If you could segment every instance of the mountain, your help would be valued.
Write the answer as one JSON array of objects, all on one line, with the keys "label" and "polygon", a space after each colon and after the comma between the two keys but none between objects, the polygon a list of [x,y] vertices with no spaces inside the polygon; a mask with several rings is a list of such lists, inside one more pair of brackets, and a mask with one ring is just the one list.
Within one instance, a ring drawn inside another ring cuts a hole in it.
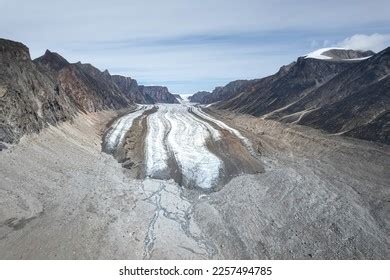
[{"label": "mountain", "polygon": [[59,55],[47,50],[43,56],[34,60],[38,64],[42,67],[54,73],[62,86],[74,99],[78,103],[80,108],[84,108],[88,111],[93,111],[105,109],[117,109],[135,102],[141,104],[168,103],[178,103],[175,97],[170,93],[166,87],[158,86],[145,86],[139,85],[135,79],[128,77],[117,75],[112,75],[106,70],[102,72],[90,64],[74,63],[69,63]]},{"label": "mountain", "polygon": [[155,102],[153,98],[142,91],[139,86],[136,80],[129,77],[126,77],[118,75],[112,75],[112,80],[119,88],[125,95],[135,102],[141,104],[154,104]]},{"label": "mountain", "polygon": [[390,144],[390,47],[381,52],[343,72],[327,83],[319,88],[311,95],[304,98],[296,103],[291,110],[287,110],[286,113],[305,112],[297,123],[323,129],[332,133],[338,133],[367,140],[377,141]]},{"label": "mountain", "polygon": [[49,125],[54,125],[60,122],[72,119],[78,112],[93,112],[101,110],[115,110],[127,107],[135,103],[141,103],[152,104],[157,102],[178,103],[175,97],[170,93],[166,87],[152,86],[154,87],[138,86],[136,79],[115,75],[111,76],[107,70],[102,72],[91,64],[77,63],[70,63],[59,54],[48,50],[41,57],[31,60],[28,47],[20,43],[0,38],[0,142],[14,143],[18,141],[24,134],[36,132]]},{"label": "mountain", "polygon": [[170,93],[167,87],[159,86],[139,86],[140,90],[146,95],[150,96],[153,99],[154,103],[168,103],[175,104],[173,103],[178,103],[180,102],[176,99],[174,95]]},{"label": "mountain", "polygon": [[58,84],[54,77],[43,72],[40,69],[30,58],[29,49],[23,44],[3,39],[0,39],[0,141],[11,143],[17,141],[26,133],[39,132],[41,129],[49,124],[53,125],[59,122],[71,119],[76,113],[76,109],[71,98],[66,93]]},{"label": "mountain", "polygon": [[281,67],[277,73],[271,76],[262,79],[249,81],[246,86],[244,85],[232,94],[233,97],[217,105],[219,108],[236,110],[244,113],[248,113],[257,116],[262,116],[289,105],[309,94],[323,84],[327,82],[338,74],[349,68],[354,63],[360,63],[356,61],[349,62],[328,60],[322,60],[311,58],[306,58],[300,57],[297,61],[286,66]]},{"label": "mountain", "polygon": [[214,103],[219,101],[228,100],[234,97],[238,93],[242,92],[249,89],[257,80],[237,80],[227,84],[226,86],[220,87],[216,87],[212,92],[202,91],[196,93],[189,98],[191,102],[194,102],[202,104],[207,104]]},{"label": "mountain", "polygon": [[356,59],[358,60],[367,58],[375,54],[374,52],[370,51],[365,51],[349,49],[341,48],[322,48],[308,54],[303,57],[308,58],[322,59],[335,60],[347,60]]},{"label": "mountain", "polygon": [[57,53],[53,53],[47,50],[43,56],[33,60],[47,74],[55,77],[59,85],[76,104],[79,110],[91,112],[106,109],[119,109],[128,106],[134,101],[124,94],[112,80],[111,76],[107,70],[102,72],[90,64],[74,63],[69,63]]},{"label": "mountain", "polygon": [[198,92],[197,92],[188,98],[191,102],[199,103],[202,104],[207,104],[212,102],[208,102],[208,96],[212,95],[211,94],[211,92],[205,91],[200,91]]},{"label": "mountain", "polygon": [[[389,47],[379,53],[354,51],[339,49],[323,49],[300,58],[295,62],[282,67],[276,74],[261,79],[244,82],[238,81],[239,86],[235,87],[230,83],[221,89],[215,89],[216,95],[212,97],[208,96],[202,100],[211,103],[219,101],[215,106],[220,109],[226,109],[284,122],[291,122],[324,130],[331,133],[337,133],[362,139],[390,144],[389,133],[389,78],[390,68]],[[225,92],[225,96],[220,92]]]}]

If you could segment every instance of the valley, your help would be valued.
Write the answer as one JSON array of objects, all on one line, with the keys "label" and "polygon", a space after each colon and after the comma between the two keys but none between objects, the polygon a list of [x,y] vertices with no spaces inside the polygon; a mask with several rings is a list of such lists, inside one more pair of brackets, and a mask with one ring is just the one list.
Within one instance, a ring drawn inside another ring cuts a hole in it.
[{"label": "valley", "polygon": [[[183,103],[178,105],[162,104],[139,106],[126,112],[106,111],[78,115],[72,123],[67,122],[46,128],[38,135],[27,135],[16,145],[12,145],[2,152],[0,162],[2,166],[0,228],[0,258],[5,259],[192,259],[313,259],[385,258],[389,256],[388,221],[389,174],[385,170],[390,163],[388,147],[380,144],[328,135],[313,129],[210,108],[200,108],[190,104]],[[138,164],[123,164],[124,153],[138,154]],[[131,143],[132,135],[137,135],[145,143]],[[143,171],[134,175],[133,168]]]},{"label": "valley", "polygon": [[337,48],[319,49],[283,66],[273,75],[251,80],[235,80],[210,92],[202,91],[192,95],[189,100],[171,92],[163,85],[141,85],[133,78],[102,71],[88,63],[69,62],[57,53],[48,50],[40,57],[31,59],[28,47],[15,41],[0,38],[0,259],[388,259],[390,255],[390,148],[389,110],[390,98],[390,47],[377,52]]}]

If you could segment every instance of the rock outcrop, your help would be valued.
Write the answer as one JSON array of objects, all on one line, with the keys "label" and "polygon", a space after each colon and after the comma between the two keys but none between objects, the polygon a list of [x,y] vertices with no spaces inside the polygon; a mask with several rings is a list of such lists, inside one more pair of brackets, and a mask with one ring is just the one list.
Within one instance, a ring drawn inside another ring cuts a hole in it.
[{"label": "rock outcrop", "polygon": [[136,80],[129,77],[126,77],[118,75],[112,75],[112,80],[126,96],[135,102],[141,104],[153,104],[155,103],[153,98],[143,92],[140,88]]},{"label": "rock outcrop", "polygon": [[139,86],[140,90],[146,95],[147,95],[153,99],[154,103],[169,103],[174,104],[179,102],[175,97],[174,95],[170,93],[167,87],[159,86]]},{"label": "rock outcrop", "polygon": [[59,122],[71,119],[76,112],[73,102],[62,88],[58,84],[54,77],[45,73],[31,60],[28,48],[23,44],[3,39],[0,39],[0,141],[11,143],[19,140],[21,136],[27,133],[39,132],[41,129],[49,124],[53,125]]}]

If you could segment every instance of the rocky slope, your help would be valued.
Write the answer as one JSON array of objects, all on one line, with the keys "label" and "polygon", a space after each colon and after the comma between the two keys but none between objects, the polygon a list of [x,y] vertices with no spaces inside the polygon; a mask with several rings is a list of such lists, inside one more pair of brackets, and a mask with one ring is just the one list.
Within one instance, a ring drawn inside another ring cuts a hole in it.
[{"label": "rocky slope", "polygon": [[155,103],[169,103],[173,104],[175,103],[179,103],[179,102],[174,95],[170,93],[167,87],[159,86],[139,86],[140,90],[146,95],[150,96],[152,98]]},{"label": "rocky slope", "polygon": [[288,118],[299,115],[300,117],[296,123],[322,129],[332,133],[339,133],[367,140],[377,141],[390,144],[390,73],[390,48],[389,48],[343,72],[327,83],[317,89],[310,95],[306,96],[290,107],[278,113]]},{"label": "rocky slope", "polygon": [[[356,52],[339,50],[328,50],[310,54],[305,57],[300,57],[297,61],[282,67],[276,74],[262,79],[240,82],[238,87],[232,87],[231,83],[225,87],[216,91],[215,97],[203,97],[202,103],[209,103],[220,101],[215,107],[222,109],[226,109],[285,122],[291,122],[306,125],[325,130],[332,133],[339,133],[363,139],[386,143],[390,143],[389,136],[388,120],[389,94],[388,75],[389,71],[389,48],[364,60],[360,58],[369,56],[373,52]],[[221,92],[227,92],[224,94],[217,94]],[[326,58],[322,57],[326,54]]]},{"label": "rocky slope", "polygon": [[3,39],[0,39],[0,141],[11,143],[18,140],[25,133],[39,132],[44,127],[48,124],[55,124],[59,122],[71,119],[77,111],[73,105],[73,101],[59,85],[54,77],[40,70],[31,59],[28,48],[23,44]]}]

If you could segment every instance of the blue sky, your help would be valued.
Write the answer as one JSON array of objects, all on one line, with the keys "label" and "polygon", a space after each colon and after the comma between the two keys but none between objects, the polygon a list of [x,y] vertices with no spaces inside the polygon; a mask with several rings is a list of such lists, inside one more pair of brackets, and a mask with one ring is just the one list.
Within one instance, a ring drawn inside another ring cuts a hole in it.
[{"label": "blue sky", "polygon": [[169,0],[163,1],[146,0],[142,1],[88,1],[82,0],[57,2],[45,0],[27,1],[0,1],[0,9],[2,13],[0,20],[0,37],[23,42],[29,47],[33,58],[40,56],[47,49],[57,52],[72,62],[81,61],[91,63],[102,70],[107,69],[113,74],[119,74],[134,77],[142,84],[166,85],[174,93],[191,93],[201,90],[211,90],[215,87],[236,79],[259,78],[276,72],[280,66],[292,62],[298,57],[320,47],[341,46],[352,48],[380,50],[390,45],[390,1],[260,1],[250,0],[232,1],[228,0],[190,1]]}]

